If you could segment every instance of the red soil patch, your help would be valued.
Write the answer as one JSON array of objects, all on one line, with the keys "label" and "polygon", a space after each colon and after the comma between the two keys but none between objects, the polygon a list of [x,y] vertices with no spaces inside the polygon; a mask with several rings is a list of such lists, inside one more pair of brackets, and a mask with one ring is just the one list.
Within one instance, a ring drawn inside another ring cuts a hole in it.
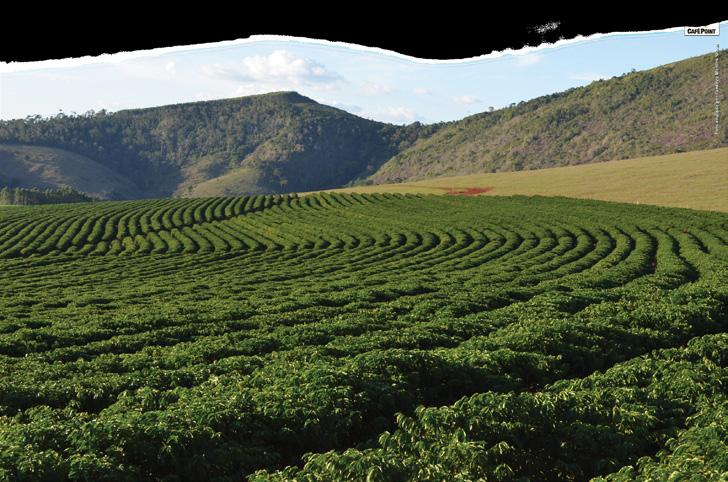
[{"label": "red soil patch", "polygon": [[451,195],[455,195],[472,196],[492,191],[494,189],[491,187],[481,187],[483,188],[475,187],[468,188],[449,188],[446,194]]}]

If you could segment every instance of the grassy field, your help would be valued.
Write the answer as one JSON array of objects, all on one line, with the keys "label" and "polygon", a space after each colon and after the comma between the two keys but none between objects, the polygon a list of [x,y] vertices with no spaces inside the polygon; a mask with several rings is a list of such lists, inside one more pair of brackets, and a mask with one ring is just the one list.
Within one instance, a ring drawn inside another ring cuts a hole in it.
[{"label": "grassy field", "polygon": [[334,190],[338,192],[372,193],[376,192],[445,194],[454,191],[472,188],[490,189],[484,195],[529,195],[562,196],[580,198],[728,212],[728,148],[717,149],[605,162],[585,165],[513,172],[477,174],[464,176],[439,178],[409,183],[354,187]]},{"label": "grassy field", "polygon": [[66,150],[39,146],[0,144],[0,185],[15,185],[28,188],[35,187],[42,189],[69,186],[95,197],[102,198],[132,198],[141,196],[141,193],[131,181],[103,165],[87,157]]},{"label": "grassy field", "polygon": [[306,196],[258,196],[86,203],[0,208],[0,480],[221,481],[590,480],[724,480],[727,472],[728,362],[728,214],[563,198],[356,194],[321,194]]}]

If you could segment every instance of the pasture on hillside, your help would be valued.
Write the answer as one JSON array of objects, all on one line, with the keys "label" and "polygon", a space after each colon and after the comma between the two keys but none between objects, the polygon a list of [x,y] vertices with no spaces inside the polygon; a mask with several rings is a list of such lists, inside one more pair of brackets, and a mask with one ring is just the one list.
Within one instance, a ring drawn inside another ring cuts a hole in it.
[{"label": "pasture on hillside", "polygon": [[602,162],[580,165],[521,171],[488,173],[449,177],[440,177],[396,184],[365,185],[332,190],[330,192],[452,194],[481,195],[524,195],[563,196],[578,198],[728,212],[728,147],[698,151]]}]

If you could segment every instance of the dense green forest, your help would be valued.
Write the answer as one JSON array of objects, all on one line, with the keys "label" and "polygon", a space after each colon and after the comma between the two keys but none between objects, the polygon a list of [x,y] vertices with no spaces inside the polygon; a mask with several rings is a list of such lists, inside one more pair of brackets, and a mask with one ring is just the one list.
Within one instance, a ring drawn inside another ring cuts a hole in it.
[{"label": "dense green forest", "polygon": [[249,97],[121,111],[116,113],[94,112],[78,115],[59,114],[50,118],[33,117],[0,122],[0,143],[44,146],[64,149],[90,158],[130,180],[148,197],[189,194],[203,182],[226,176],[233,192],[261,192],[320,189],[340,186],[354,179],[369,175],[394,154],[435,131],[438,127],[415,124],[403,127],[366,120],[332,107],[324,106],[294,92],[284,92]]},{"label": "dense green forest", "polygon": [[[728,143],[728,123],[723,123],[718,136],[714,135],[715,88],[714,53],[641,72],[634,72],[449,123],[399,126],[367,120],[290,92],[132,110],[29,118],[0,122],[0,160],[8,149],[20,181],[36,170],[21,158],[38,156],[38,146],[56,149],[51,155],[69,162],[56,162],[45,178],[33,182],[60,183],[55,174],[65,173],[64,184],[91,193],[80,177],[92,167],[104,185],[90,187],[108,198],[227,195],[318,190],[358,183],[394,182],[446,175],[542,168],[717,147]],[[720,92],[728,85],[728,62],[721,61]]]},{"label": "dense green forest", "polygon": [[69,187],[64,187],[56,189],[42,189],[32,188],[30,189],[17,187],[11,188],[5,186],[0,189],[0,205],[26,205],[49,204],[84,202],[89,202],[94,199]]},{"label": "dense green forest", "polygon": [[728,474],[728,214],[558,198],[317,194],[308,196],[278,195],[132,201],[0,209],[0,441],[0,479],[12,481],[198,481],[380,481],[724,480]]}]

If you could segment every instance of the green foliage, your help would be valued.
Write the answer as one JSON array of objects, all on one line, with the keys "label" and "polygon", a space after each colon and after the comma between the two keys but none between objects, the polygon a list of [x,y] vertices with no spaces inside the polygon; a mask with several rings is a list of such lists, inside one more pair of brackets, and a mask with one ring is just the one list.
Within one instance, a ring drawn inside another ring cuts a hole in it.
[{"label": "green foliage", "polygon": [[[427,125],[398,126],[371,121],[313,101],[292,91],[238,98],[122,111],[110,114],[105,112],[0,121],[0,142],[17,149],[43,146],[60,150],[53,155],[69,158],[60,164],[91,166],[105,179],[94,189],[110,198],[231,195],[311,191],[353,185],[387,183],[465,174],[536,169],[697,150],[728,145],[727,127],[714,136],[714,53],[645,71],[636,72],[512,105],[496,111],[477,114],[455,122]],[[728,62],[720,61],[720,82],[728,84]],[[70,177],[78,182],[85,169],[76,168]],[[69,152],[83,157],[72,162]]]},{"label": "green foliage", "polygon": [[657,480],[685,477],[716,479],[726,476],[726,385],[728,377],[728,220],[727,214],[554,198],[318,194],[310,196],[255,195],[232,198],[172,199],[0,208],[0,460],[1,480],[432,480]]},{"label": "green foliage", "polygon": [[417,123],[406,126],[398,126],[366,120],[337,109],[319,104],[293,91],[248,97],[123,111],[109,114],[104,111],[71,116],[63,114],[44,119],[38,116],[0,122],[0,142],[54,147],[84,155],[134,182],[147,197],[160,197],[174,193],[187,194],[187,187],[193,190],[202,183],[244,170],[257,174],[228,188],[239,193],[313,190],[340,186],[355,178],[369,175],[394,154],[434,131],[438,126],[423,126]]},{"label": "green foliage", "polygon": [[[726,130],[714,135],[714,110],[715,54],[711,53],[649,70],[593,82],[587,86],[541,97],[496,111],[477,114],[443,127],[428,138],[397,154],[368,179],[375,184],[478,173],[529,170],[697,150],[728,145]],[[728,83],[728,62],[720,60],[720,80],[724,88]]]}]

